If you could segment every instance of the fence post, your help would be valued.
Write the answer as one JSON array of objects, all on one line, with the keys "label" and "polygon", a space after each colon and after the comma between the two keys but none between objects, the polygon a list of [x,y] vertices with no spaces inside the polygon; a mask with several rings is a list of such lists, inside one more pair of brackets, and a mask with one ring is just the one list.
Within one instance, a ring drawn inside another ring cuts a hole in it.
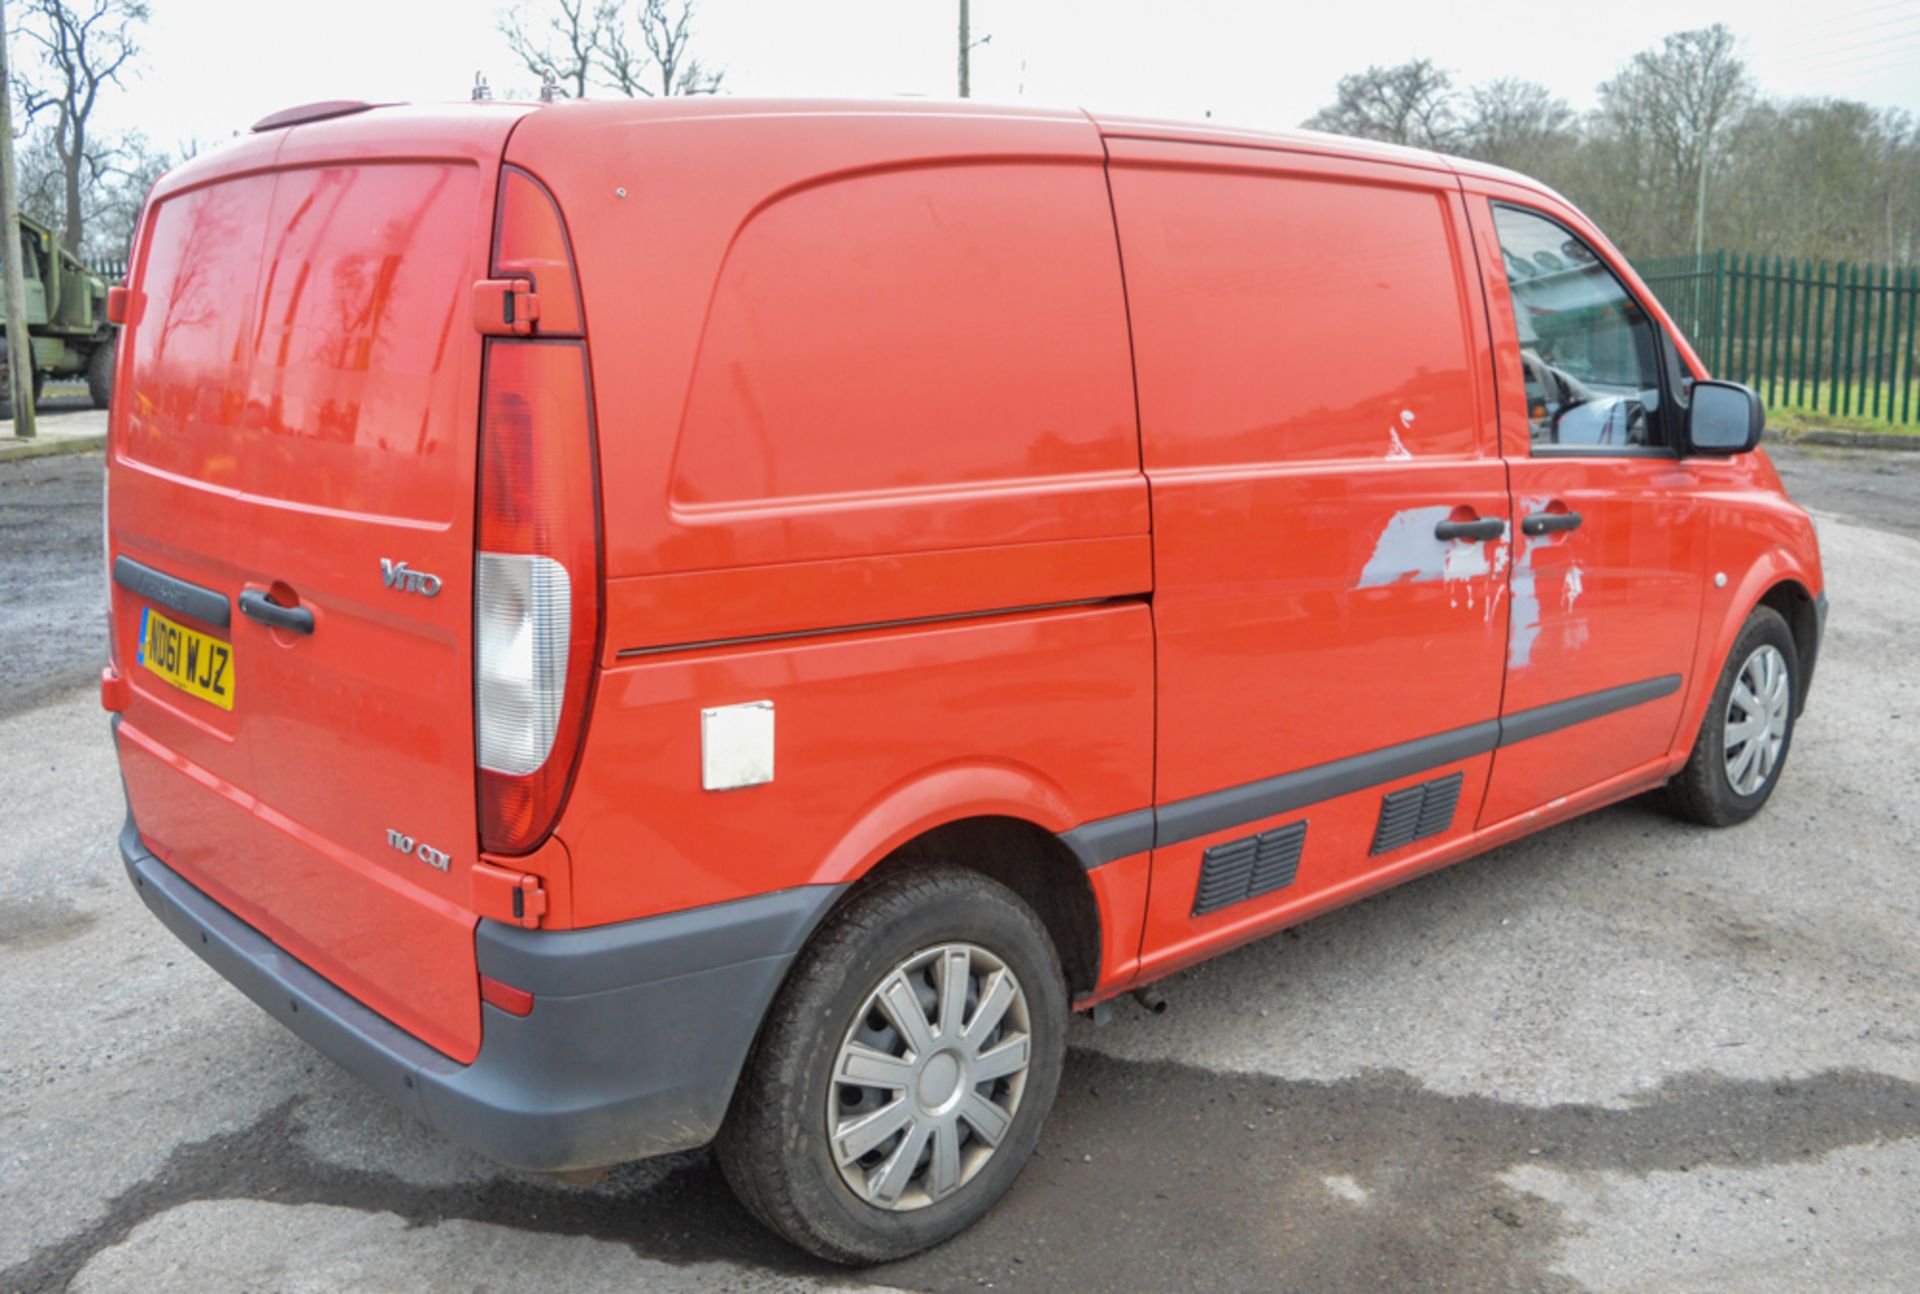
[{"label": "fence post", "polygon": [[1847,381],[1842,405],[1843,413],[1856,416],[1862,411],[1864,392],[1859,376],[1864,371],[1866,350],[1871,339],[1865,312],[1870,311],[1871,301],[1865,287],[1870,275],[1864,267],[1854,266],[1851,273],[1853,299],[1849,311],[1849,327]]},{"label": "fence post", "polygon": [[1877,270],[1878,286],[1875,293],[1878,314],[1873,349],[1873,372],[1872,417],[1880,417],[1883,386],[1886,380],[1885,366],[1888,336],[1888,313],[1893,299],[1890,291],[1891,267],[1881,266]]},{"label": "fence post", "polygon": [[1808,347],[1813,334],[1810,328],[1811,315],[1817,288],[1811,276],[1813,265],[1809,261],[1802,269],[1802,282],[1798,360],[1793,377],[1791,400],[1797,406],[1804,406],[1806,395],[1806,375],[1808,367]]},{"label": "fence post", "polygon": [[1715,251],[1714,274],[1712,296],[1712,324],[1710,336],[1706,339],[1704,354],[1716,373],[1723,373],[1725,369],[1725,358],[1723,342],[1724,328],[1725,253],[1723,249]]},{"label": "fence post", "polygon": [[1912,389],[1914,385],[1914,325],[1917,316],[1913,304],[1920,300],[1920,267],[1907,270],[1907,380],[1901,383],[1901,422],[1910,422],[1912,418]]},{"label": "fence post", "polygon": [[1830,370],[1828,415],[1836,415],[1841,413],[1846,370],[1850,360],[1851,316],[1853,303],[1850,289],[1851,267],[1840,262],[1836,267],[1835,337],[1833,361]]},{"label": "fence post", "polygon": [[1827,263],[1822,259],[1818,266],[1818,289],[1816,298],[1813,349],[1810,365],[1812,391],[1810,400],[1805,407],[1817,413],[1819,406],[1821,377],[1829,347],[1826,310],[1827,300]]},{"label": "fence post", "polygon": [[1767,339],[1764,354],[1768,400],[1776,399],[1777,375],[1780,353],[1782,300],[1786,292],[1787,285],[1782,258],[1776,254],[1774,258],[1771,289],[1772,301],[1771,310],[1767,323]]}]

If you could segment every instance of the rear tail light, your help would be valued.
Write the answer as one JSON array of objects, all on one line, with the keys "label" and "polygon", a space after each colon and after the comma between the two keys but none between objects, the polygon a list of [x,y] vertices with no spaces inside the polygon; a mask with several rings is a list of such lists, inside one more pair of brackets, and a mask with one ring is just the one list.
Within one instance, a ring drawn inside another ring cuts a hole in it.
[{"label": "rear tail light", "polygon": [[119,661],[114,621],[114,585],[112,577],[112,539],[110,495],[111,465],[102,464],[102,549],[104,593],[104,611],[107,623],[108,666],[112,671],[118,672]]},{"label": "rear tail light", "polygon": [[498,340],[488,343],[481,437],[475,591],[475,722],[482,848],[496,854],[526,853],[545,840],[564,802],[584,732],[600,629],[600,569],[598,499],[585,342],[570,340]]}]

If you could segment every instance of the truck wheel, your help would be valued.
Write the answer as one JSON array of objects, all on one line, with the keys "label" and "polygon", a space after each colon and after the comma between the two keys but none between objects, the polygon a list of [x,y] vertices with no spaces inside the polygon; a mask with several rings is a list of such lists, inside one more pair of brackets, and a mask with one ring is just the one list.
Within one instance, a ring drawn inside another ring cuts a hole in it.
[{"label": "truck wheel", "polygon": [[109,407],[117,346],[117,336],[95,348],[88,360],[87,381],[89,393],[94,407],[103,411]]},{"label": "truck wheel", "polygon": [[1711,699],[1687,764],[1664,788],[1664,804],[1677,816],[1704,825],[1722,827],[1747,821],[1767,802],[1783,770],[1791,743],[1800,684],[1796,645],[1784,618],[1764,605],[1752,613],[1736,640]]},{"label": "truck wheel", "polygon": [[765,1023],[715,1146],[719,1164],[741,1203],[769,1227],[815,1255],[848,1265],[898,1259],[950,1238],[982,1216],[1013,1183],[1036,1143],[1061,1079],[1068,1001],[1055,947],[1036,915],[1006,887],[964,869],[944,866],[899,874],[856,896],[804,950]]}]

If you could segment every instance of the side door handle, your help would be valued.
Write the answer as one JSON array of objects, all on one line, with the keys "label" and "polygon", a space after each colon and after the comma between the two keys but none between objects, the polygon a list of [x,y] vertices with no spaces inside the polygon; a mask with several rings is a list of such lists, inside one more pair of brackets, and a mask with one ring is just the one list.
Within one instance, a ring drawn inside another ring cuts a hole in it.
[{"label": "side door handle", "polygon": [[1521,522],[1522,533],[1531,536],[1575,530],[1582,524],[1582,515],[1576,512],[1540,512],[1527,515]]},{"label": "side door handle", "polygon": [[297,606],[284,606],[273,601],[264,590],[248,589],[240,593],[238,600],[240,611],[249,618],[272,627],[279,628],[302,634],[311,634],[314,629],[314,618],[311,609]]},{"label": "side door handle", "polygon": [[1435,527],[1435,537],[1442,541],[1468,540],[1479,541],[1499,539],[1506,533],[1506,521],[1501,518],[1485,518],[1464,521],[1442,520]]}]

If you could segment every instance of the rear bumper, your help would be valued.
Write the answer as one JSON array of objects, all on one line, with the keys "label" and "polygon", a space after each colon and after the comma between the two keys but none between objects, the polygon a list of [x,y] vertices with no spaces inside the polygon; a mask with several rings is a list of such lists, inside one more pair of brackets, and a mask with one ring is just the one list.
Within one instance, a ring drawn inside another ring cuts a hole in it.
[{"label": "rear bumper", "polygon": [[451,1060],[360,1004],[199,890],[148,851],[130,815],[119,839],[123,861],[146,905],[195,953],[288,1028],[383,1095],[445,1135],[505,1164],[544,1172],[597,1167],[702,1145],[716,1133],[761,1020],[794,957],[841,887],[803,887],[645,920],[575,931],[525,931],[482,920],[476,934],[479,971],[536,995],[531,1014],[519,1018],[484,1003],[482,1050],[470,1066]]}]

